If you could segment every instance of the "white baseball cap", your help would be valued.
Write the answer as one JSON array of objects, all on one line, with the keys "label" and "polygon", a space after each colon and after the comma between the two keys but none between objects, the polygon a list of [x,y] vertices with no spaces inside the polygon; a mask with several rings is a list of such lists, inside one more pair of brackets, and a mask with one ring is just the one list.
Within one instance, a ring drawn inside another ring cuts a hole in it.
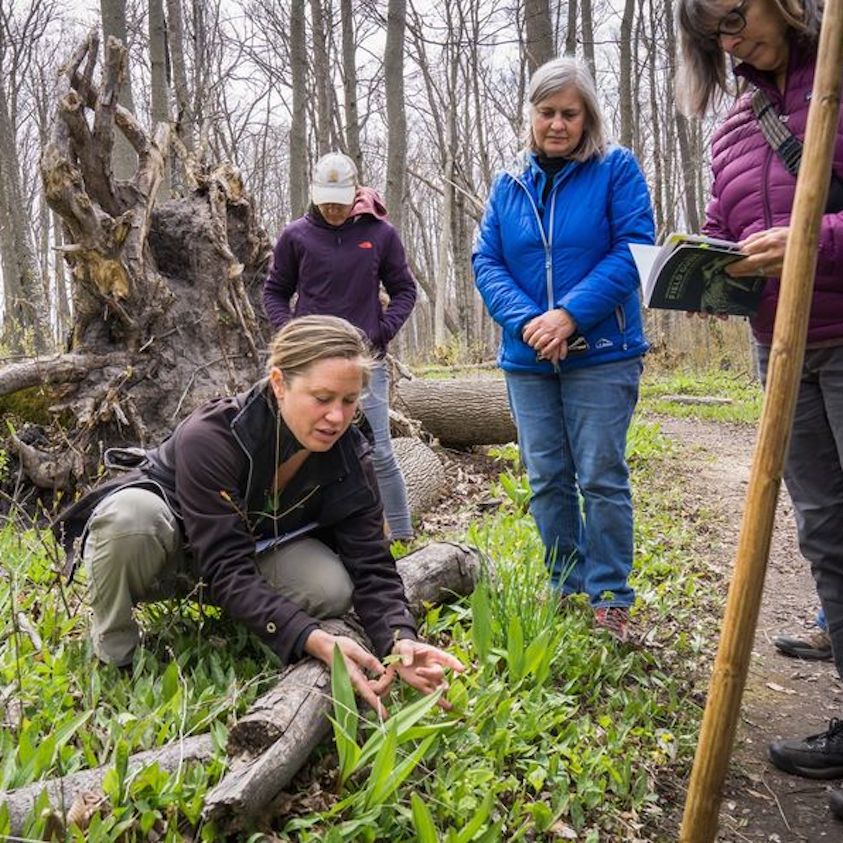
[{"label": "white baseball cap", "polygon": [[332,152],[321,157],[317,162],[314,168],[311,185],[311,200],[316,205],[329,204],[352,205],[357,186],[358,171],[356,166],[351,158],[344,154],[336,152]]}]

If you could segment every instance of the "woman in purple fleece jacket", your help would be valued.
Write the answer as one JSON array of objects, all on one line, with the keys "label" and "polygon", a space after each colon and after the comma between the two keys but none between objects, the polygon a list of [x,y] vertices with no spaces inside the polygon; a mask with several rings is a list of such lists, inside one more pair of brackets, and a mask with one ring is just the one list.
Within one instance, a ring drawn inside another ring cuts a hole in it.
[{"label": "woman in purple fleece jacket", "polygon": [[[357,167],[348,156],[335,152],[322,156],[315,165],[311,186],[312,205],[306,215],[285,227],[276,243],[272,265],[264,286],[264,306],[272,326],[277,329],[296,316],[315,314],[341,316],[363,331],[370,342],[376,359],[368,391],[359,402],[372,430],[374,441],[374,466],[390,534],[393,539],[410,539],[413,532],[404,480],[391,446],[388,410],[389,375],[384,359],[387,345],[408,318],[416,300],[416,288],[399,235],[386,218],[386,210],[376,191],[358,185]],[[381,282],[390,299],[384,310],[379,295]],[[291,308],[291,298],[297,293],[296,307]]]},{"label": "woman in purple fleece jacket", "polygon": [[[812,0],[679,0],[678,15],[684,62],[684,92],[688,111],[702,115],[710,103],[734,87],[726,66],[731,62],[739,96],[712,139],[713,187],[706,215],[706,234],[739,242],[747,257],[726,270],[737,276],[762,273],[768,277],[760,309],[751,322],[763,381],[766,373],[796,180],[764,137],[750,101],[756,88],[764,92],[784,125],[803,142],[816,62],[820,11]],[[827,620],[837,669],[843,676],[843,208],[826,208],[822,221],[807,344],[784,479],[794,504],[801,551],[810,562]],[[843,720],[832,720],[828,731],[800,740],[777,741],[769,748],[772,761],[784,771],[813,778],[843,777]],[[837,178],[843,177],[843,113],[840,117],[832,166]],[[843,790],[832,793],[832,811],[843,818]]]}]

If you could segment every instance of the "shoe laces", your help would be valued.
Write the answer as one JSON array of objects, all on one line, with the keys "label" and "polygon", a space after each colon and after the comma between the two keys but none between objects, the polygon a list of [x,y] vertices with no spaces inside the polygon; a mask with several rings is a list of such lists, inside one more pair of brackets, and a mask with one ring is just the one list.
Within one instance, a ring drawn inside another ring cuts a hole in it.
[{"label": "shoe laces", "polygon": [[837,751],[843,750],[843,719],[836,718],[832,718],[829,722],[828,730],[815,736],[815,741],[819,748]]}]

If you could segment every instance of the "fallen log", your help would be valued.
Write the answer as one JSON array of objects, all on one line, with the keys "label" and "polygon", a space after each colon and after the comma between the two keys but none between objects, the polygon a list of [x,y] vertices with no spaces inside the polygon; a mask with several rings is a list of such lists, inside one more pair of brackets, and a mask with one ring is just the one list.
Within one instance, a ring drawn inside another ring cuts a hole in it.
[{"label": "fallen log", "polygon": [[443,446],[458,448],[474,445],[501,444],[516,441],[517,435],[508,404],[505,382],[499,378],[482,377],[438,380],[420,380],[402,381],[398,384],[395,405],[402,413],[421,422],[424,429],[439,440]]},{"label": "fallen log", "polygon": [[[46,791],[51,806],[62,817],[67,817],[72,805],[86,794],[101,794],[103,777],[113,765],[108,764],[96,768],[80,771],[66,776],[33,783],[12,791],[0,792],[0,805],[6,804],[9,810],[10,833],[13,837],[21,834],[26,822],[42,792]],[[154,763],[166,772],[173,772],[187,762],[207,762],[214,756],[215,752],[211,735],[205,734],[192,737],[151,750],[138,753],[128,759],[128,770],[130,775]]]},{"label": "fallen log", "polygon": [[445,470],[439,458],[434,451],[418,438],[408,436],[391,439],[397,462],[405,479],[408,502],[411,514],[415,516],[424,513],[437,502],[443,491],[446,480]]},{"label": "fallen log", "polygon": [[[236,756],[232,769],[206,797],[202,817],[228,833],[246,829],[289,783],[316,747],[329,733],[328,714],[330,710],[330,673],[323,664],[307,659],[287,670],[277,686],[253,705],[249,713],[231,729],[227,748],[230,756]],[[473,590],[480,573],[480,559],[477,551],[458,544],[434,543],[398,561],[398,566],[412,610],[419,615],[425,603],[438,602],[451,596],[468,594]]]}]

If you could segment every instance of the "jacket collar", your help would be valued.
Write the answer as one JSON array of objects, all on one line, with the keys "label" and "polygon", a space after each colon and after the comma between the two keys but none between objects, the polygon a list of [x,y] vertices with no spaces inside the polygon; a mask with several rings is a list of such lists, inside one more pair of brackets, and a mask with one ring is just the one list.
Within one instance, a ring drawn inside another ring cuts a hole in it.
[{"label": "jacket collar", "polygon": [[[284,422],[278,410],[268,379],[264,378],[253,386],[249,391],[239,394],[236,399],[240,409],[229,426],[233,436],[243,451],[249,465],[246,495],[247,499],[256,485],[262,488],[265,484],[265,476],[268,472],[274,474],[277,466],[303,448]],[[325,486],[332,482],[348,476],[351,470],[352,457],[363,435],[352,425],[329,451],[312,453],[307,460],[308,477],[317,485]]]}]

